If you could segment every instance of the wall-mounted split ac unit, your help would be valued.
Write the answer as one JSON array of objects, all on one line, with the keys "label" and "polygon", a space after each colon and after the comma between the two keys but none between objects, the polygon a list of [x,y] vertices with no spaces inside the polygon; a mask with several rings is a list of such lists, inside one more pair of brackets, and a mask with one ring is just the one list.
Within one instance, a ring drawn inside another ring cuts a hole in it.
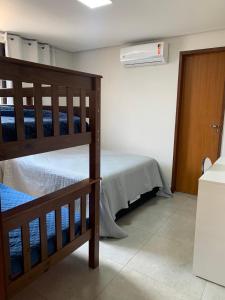
[{"label": "wall-mounted split ac unit", "polygon": [[148,65],[163,64],[168,62],[168,44],[164,42],[157,42],[155,43],[143,44],[135,46],[133,46],[121,49],[120,56],[120,60],[123,65],[127,67],[134,67]]}]

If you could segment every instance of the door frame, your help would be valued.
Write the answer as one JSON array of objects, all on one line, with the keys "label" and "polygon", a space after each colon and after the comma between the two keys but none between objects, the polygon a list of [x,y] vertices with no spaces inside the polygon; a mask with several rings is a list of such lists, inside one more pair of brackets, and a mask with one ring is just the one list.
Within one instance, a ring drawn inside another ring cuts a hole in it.
[{"label": "door frame", "polygon": [[[172,192],[176,192],[176,182],[177,162],[177,157],[179,141],[178,136],[180,121],[180,114],[182,103],[182,92],[183,76],[184,60],[186,56],[195,54],[214,53],[221,52],[225,51],[225,47],[217,47],[215,48],[210,48],[194,50],[182,51],[180,51],[179,58],[178,82],[177,95],[176,115],[175,124],[174,146],[173,157],[172,179],[171,188]],[[225,110],[225,84],[224,86],[223,109],[221,112],[221,124],[222,124],[219,142],[218,151],[218,157],[220,156],[222,141],[223,125]]]}]

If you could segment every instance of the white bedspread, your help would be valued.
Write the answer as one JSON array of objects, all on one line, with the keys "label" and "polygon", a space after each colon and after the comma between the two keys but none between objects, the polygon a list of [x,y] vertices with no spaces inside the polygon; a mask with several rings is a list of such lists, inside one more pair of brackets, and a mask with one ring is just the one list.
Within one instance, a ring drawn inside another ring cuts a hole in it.
[{"label": "white bedspread", "polygon": [[[148,157],[118,153],[102,150],[101,157],[101,175],[103,179],[101,183],[100,222],[100,234],[104,237],[110,237],[121,238],[126,236],[126,233],[114,222],[116,213],[120,210],[128,207],[128,201],[132,201],[142,194],[152,190],[155,187],[160,187],[160,193],[165,196],[170,196],[171,192],[164,179],[160,171],[157,161]],[[72,148],[10,160],[2,162],[3,183],[16,189],[34,196],[41,196],[59,189],[89,177],[88,146]]]}]

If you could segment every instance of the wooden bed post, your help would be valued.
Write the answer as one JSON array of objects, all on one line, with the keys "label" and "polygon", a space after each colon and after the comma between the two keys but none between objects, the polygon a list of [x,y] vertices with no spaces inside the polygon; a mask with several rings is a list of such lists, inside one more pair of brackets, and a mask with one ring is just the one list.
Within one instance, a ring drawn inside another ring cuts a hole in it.
[{"label": "wooden bed post", "polygon": [[[4,244],[3,235],[2,225],[1,214],[0,216],[0,299],[2,300],[6,300],[7,298],[6,280],[5,262],[5,258],[4,251],[3,242]],[[1,211],[1,202],[0,204],[0,213]]]},{"label": "wooden bed post", "polygon": [[[101,78],[97,76],[94,80],[95,99],[90,102],[90,107],[91,121],[90,121],[92,136],[92,141],[90,147],[90,179],[100,179],[100,113],[101,91]],[[98,267],[99,263],[99,216],[100,194],[100,181],[92,185],[92,190],[90,196],[90,224],[92,232],[91,239],[89,242],[89,265],[92,269]]]}]

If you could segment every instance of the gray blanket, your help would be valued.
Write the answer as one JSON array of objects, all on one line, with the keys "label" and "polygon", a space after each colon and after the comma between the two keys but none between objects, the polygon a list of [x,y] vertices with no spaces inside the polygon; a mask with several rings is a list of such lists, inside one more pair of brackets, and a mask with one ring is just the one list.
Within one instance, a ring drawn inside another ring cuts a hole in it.
[{"label": "gray blanket", "polygon": [[[101,175],[103,179],[101,183],[100,222],[100,233],[102,237],[124,238],[127,234],[116,224],[115,219],[116,213],[120,210],[128,207],[128,201],[133,201],[142,194],[152,190],[155,186],[160,188],[159,194],[163,196],[170,196],[171,192],[161,172],[157,161],[151,158],[142,156],[118,153],[102,150],[101,159]],[[34,196],[41,196],[89,177],[88,146],[83,146],[30,156],[7,161],[2,164],[3,178],[3,183],[16,189]]]}]

